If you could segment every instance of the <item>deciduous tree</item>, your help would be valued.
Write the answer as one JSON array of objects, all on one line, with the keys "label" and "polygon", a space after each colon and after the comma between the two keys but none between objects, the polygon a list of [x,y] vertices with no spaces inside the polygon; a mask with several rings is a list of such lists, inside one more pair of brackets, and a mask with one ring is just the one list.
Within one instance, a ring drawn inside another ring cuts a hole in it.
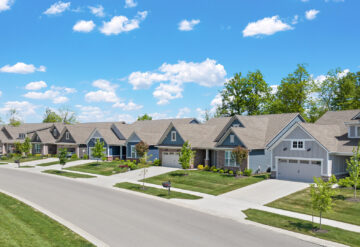
[{"label": "deciduous tree", "polygon": [[92,156],[97,159],[97,164],[98,162],[98,161],[104,157],[105,157],[106,148],[105,150],[104,146],[104,142],[100,142],[100,140],[97,140],[93,148],[92,149]]},{"label": "deciduous tree", "polygon": [[139,121],[148,120],[152,120],[152,117],[149,115],[145,113],[144,115],[140,116],[139,115],[137,120]]},{"label": "deciduous tree", "polygon": [[190,165],[194,157],[195,153],[191,148],[191,145],[187,142],[189,141],[185,141],[181,149],[179,157],[179,161],[182,166],[183,169],[189,169],[190,167]]},{"label": "deciduous tree", "polygon": [[62,122],[62,117],[59,115],[54,111],[53,111],[49,108],[47,108],[44,115],[43,122],[44,123],[51,123]]},{"label": "deciduous tree", "polygon": [[360,181],[360,142],[357,147],[358,148],[354,148],[353,152],[353,156],[350,158],[351,159],[346,161],[348,166],[347,169],[347,170],[349,173],[350,178],[354,185],[354,198],[356,198],[356,192],[358,185]]}]

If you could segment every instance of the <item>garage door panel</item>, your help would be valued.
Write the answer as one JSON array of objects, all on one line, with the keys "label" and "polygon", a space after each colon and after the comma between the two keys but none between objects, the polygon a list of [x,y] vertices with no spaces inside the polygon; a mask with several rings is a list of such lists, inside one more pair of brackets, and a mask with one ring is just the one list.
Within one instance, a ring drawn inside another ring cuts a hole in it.
[{"label": "garage door panel", "polygon": [[179,164],[179,153],[175,152],[163,152],[162,157],[162,166],[169,167],[181,168],[181,164]]},{"label": "garage door panel", "polygon": [[313,182],[313,177],[320,177],[321,175],[321,162],[313,160],[303,160],[299,158],[300,159],[287,159],[289,160],[283,159],[279,159],[278,162],[278,178],[281,179],[300,181]]}]

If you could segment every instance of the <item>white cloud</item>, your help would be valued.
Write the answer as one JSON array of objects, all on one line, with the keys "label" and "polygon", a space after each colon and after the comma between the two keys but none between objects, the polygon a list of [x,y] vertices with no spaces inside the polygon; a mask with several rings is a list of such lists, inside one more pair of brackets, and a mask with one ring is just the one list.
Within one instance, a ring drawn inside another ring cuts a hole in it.
[{"label": "white cloud", "polygon": [[222,97],[220,93],[218,93],[211,102],[210,105],[211,106],[210,113],[213,114],[215,113],[217,108],[222,104]]},{"label": "white cloud", "polygon": [[[71,88],[58,87],[52,86],[51,89],[47,90],[43,92],[38,92],[32,91],[25,94],[23,96],[27,98],[38,100],[51,100],[54,104],[58,104],[67,102],[69,99],[63,95],[74,93],[77,91],[75,89]],[[34,88],[30,90],[38,90],[44,87],[45,86],[41,83],[35,84],[38,82],[34,82],[36,83],[34,84],[29,87]]]},{"label": "white cloud", "polygon": [[1,68],[0,67],[0,72],[7,73],[8,73],[27,74],[37,72],[35,71],[44,72],[46,71],[46,67],[44,66],[40,66],[37,68],[32,64],[27,64],[20,62],[19,62],[14,65],[6,65]]},{"label": "white cloud", "polygon": [[196,111],[198,115],[197,114],[197,119],[201,121],[202,123],[205,119],[204,118],[204,116],[206,112],[206,111],[200,108],[196,108]]},{"label": "white cloud", "polygon": [[117,35],[124,32],[127,32],[140,28],[139,23],[145,19],[147,15],[147,11],[142,11],[144,12],[138,12],[134,19],[130,19],[130,20],[125,16],[115,16],[108,22],[103,22],[103,26],[100,29],[101,32],[106,35]]},{"label": "white cloud", "polygon": [[125,0],[125,8],[131,8],[136,7],[138,3],[134,0]]},{"label": "white cloud", "polygon": [[139,105],[133,102],[134,101],[129,101],[127,104],[123,102],[117,102],[112,106],[115,108],[119,108],[125,111],[132,111],[139,110],[143,108],[143,105]]},{"label": "white cloud", "polygon": [[165,113],[154,112],[156,113],[152,113],[148,114],[152,117],[153,120],[162,119],[166,119],[170,117]]},{"label": "white cloud", "polygon": [[179,109],[179,111],[177,115],[176,114],[176,118],[181,118],[188,117],[188,115],[191,111],[191,109],[187,107],[186,107]]},{"label": "white cloud", "polygon": [[301,2],[309,2],[309,0],[301,0]]},{"label": "white cloud", "polygon": [[299,20],[299,16],[297,15],[296,14],[293,18],[292,22],[290,22],[294,25],[297,24]]},{"label": "white cloud", "polygon": [[307,20],[311,20],[315,19],[317,15],[320,11],[314,9],[310,9],[312,10],[309,10],[305,12],[305,16]]},{"label": "white cloud", "polygon": [[243,36],[246,37],[265,35],[272,35],[276,33],[281,31],[285,31],[293,29],[293,27],[286,23],[280,20],[279,16],[276,15],[276,16],[264,18],[255,22],[250,22],[243,31]]},{"label": "white cloud", "polygon": [[169,64],[165,63],[158,68],[159,73],[153,72],[134,72],[128,77],[129,83],[133,85],[133,89],[149,88],[153,83],[158,82],[163,82],[168,81],[180,84],[190,82],[196,83],[202,86],[210,87],[223,85],[226,80],[226,72],[222,64],[218,64],[215,60],[207,59],[200,63],[180,61],[176,64]]},{"label": "white cloud", "polygon": [[13,5],[14,0],[0,0],[0,12],[8,10],[10,10],[12,3]]},{"label": "white cloud", "polygon": [[45,81],[34,81],[36,82],[31,82],[26,85],[25,88],[25,89],[30,90],[39,90],[43,88],[47,87],[47,85]]},{"label": "white cloud", "polygon": [[0,113],[3,114],[8,114],[11,109],[15,109],[19,114],[21,116],[25,116],[36,115],[36,108],[38,108],[38,106],[34,105],[31,103],[27,101],[7,101],[1,109],[0,107]]},{"label": "white cloud", "polygon": [[79,21],[73,26],[73,30],[77,32],[91,32],[94,28],[96,26],[92,20],[89,21],[81,20]]},{"label": "white cloud", "polygon": [[96,6],[98,7],[92,6],[87,7],[90,9],[91,13],[95,15],[96,16],[100,17],[104,17],[105,15],[104,11],[104,7],[101,5]]},{"label": "white cloud", "polygon": [[102,79],[98,80],[97,80],[92,83],[93,86],[99,88],[100,90],[88,92],[85,96],[86,101],[91,102],[111,102],[115,103],[119,101],[119,99],[116,94],[115,91],[117,87],[117,85],[112,84],[108,81]]},{"label": "white cloud", "polygon": [[2,91],[0,91],[0,98],[2,95]]},{"label": "white cloud", "polygon": [[111,111],[107,110],[102,110],[100,107],[96,106],[92,106],[76,105],[76,108],[79,109],[80,113],[78,115],[78,119],[82,122],[91,122],[118,121],[133,122],[136,120],[135,117],[129,114],[113,114]]},{"label": "white cloud", "polygon": [[278,86],[280,85],[272,85],[270,86],[271,90],[271,94],[276,94],[278,90]]},{"label": "white cloud", "polygon": [[178,98],[182,98],[182,93],[183,89],[180,84],[175,83],[165,84],[161,83],[155,90],[153,93],[153,96],[158,99],[157,105],[163,105],[168,104],[170,100],[176,99]]},{"label": "white cloud", "polygon": [[185,19],[186,20],[182,20],[179,24],[178,30],[179,29],[181,31],[189,31],[193,30],[194,27],[200,23],[200,20],[196,19],[193,19],[189,21]]},{"label": "white cloud", "polygon": [[49,15],[59,14],[69,9],[71,4],[70,2],[66,2],[58,1],[49,7],[44,13],[44,14]]},{"label": "white cloud", "polygon": [[347,75],[350,71],[349,69],[344,69],[343,71],[338,73],[338,77],[341,78]]}]

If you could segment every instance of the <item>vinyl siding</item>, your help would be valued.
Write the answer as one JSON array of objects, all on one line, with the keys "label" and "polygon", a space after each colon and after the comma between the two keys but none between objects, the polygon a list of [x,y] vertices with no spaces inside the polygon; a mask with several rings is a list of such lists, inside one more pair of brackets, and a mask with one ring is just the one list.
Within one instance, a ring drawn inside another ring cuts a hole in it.
[{"label": "vinyl siding", "polygon": [[[244,146],[243,144],[239,139],[234,133],[230,132],[226,138],[224,140],[219,146],[220,147],[229,147]],[[230,135],[234,135],[234,143],[231,143],[230,140]]]},{"label": "vinyl siding", "polygon": [[150,156],[149,160],[152,161],[156,160],[154,159],[159,159],[159,151],[157,147],[153,146],[149,146],[149,147],[148,155]]},{"label": "vinyl siding", "polygon": [[[72,136],[71,134],[67,129],[61,138],[59,142],[66,143],[75,143],[75,141]],[[67,131],[69,134],[69,140],[66,140],[66,135]]]},{"label": "vinyl siding", "polygon": [[133,145],[135,145],[140,142],[128,142],[126,146],[126,156],[127,158],[131,158],[131,146]]},{"label": "vinyl siding", "polygon": [[313,139],[310,135],[303,131],[300,127],[296,127],[287,137],[286,135],[286,139]]},{"label": "vinyl siding", "polygon": [[333,161],[332,162],[332,174],[338,175],[336,174],[342,174],[347,173],[346,168],[347,170],[347,165],[346,160],[351,158],[349,157],[351,156],[345,156],[329,155],[329,160]]},{"label": "vinyl siding", "polygon": [[[175,128],[172,128],[167,135],[161,144],[161,145],[168,146],[182,146],[184,143],[184,141],[176,130]],[[176,141],[172,141],[171,138],[171,133],[172,131],[176,131],[177,135],[176,133]]]},{"label": "vinyl siding", "polygon": [[252,169],[253,172],[259,171],[260,172],[266,172],[266,171],[270,165],[270,161],[269,159],[270,155],[269,151],[267,151],[263,149],[258,149],[260,150],[252,150],[249,154],[249,168]]}]

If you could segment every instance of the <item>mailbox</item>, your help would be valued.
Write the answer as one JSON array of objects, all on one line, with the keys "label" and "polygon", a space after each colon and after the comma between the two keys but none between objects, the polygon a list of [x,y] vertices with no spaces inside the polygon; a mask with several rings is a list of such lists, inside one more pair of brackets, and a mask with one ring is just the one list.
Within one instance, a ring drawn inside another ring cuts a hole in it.
[{"label": "mailbox", "polygon": [[163,182],[162,185],[163,187],[168,189],[168,195],[170,195],[171,182],[169,181],[165,182]]}]

